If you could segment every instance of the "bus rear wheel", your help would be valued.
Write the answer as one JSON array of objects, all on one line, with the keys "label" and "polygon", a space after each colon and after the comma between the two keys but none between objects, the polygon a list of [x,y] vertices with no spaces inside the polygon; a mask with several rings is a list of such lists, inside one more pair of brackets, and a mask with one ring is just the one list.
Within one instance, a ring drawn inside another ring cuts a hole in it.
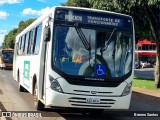
[{"label": "bus rear wheel", "polygon": [[33,98],[34,96],[33,100],[34,98],[34,108],[37,110],[43,110],[44,109],[44,105],[39,99],[38,101],[37,95],[38,91],[37,88],[37,84],[35,82],[34,89]]}]

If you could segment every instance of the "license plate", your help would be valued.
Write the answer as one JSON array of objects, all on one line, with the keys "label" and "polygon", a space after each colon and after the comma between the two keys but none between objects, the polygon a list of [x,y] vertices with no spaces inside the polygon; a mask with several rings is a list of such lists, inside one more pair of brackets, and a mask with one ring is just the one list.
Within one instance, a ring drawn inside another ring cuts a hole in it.
[{"label": "license plate", "polygon": [[86,103],[92,103],[92,104],[96,103],[100,103],[100,99],[98,98],[86,98]]}]

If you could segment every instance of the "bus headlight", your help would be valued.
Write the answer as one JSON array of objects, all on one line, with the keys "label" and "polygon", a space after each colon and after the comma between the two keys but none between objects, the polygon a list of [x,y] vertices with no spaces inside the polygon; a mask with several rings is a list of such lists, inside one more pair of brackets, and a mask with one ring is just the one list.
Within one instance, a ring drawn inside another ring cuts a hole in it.
[{"label": "bus headlight", "polygon": [[126,96],[127,95],[131,92],[132,82],[128,84],[127,84],[122,94],[122,96]]},{"label": "bus headlight", "polygon": [[50,76],[49,76],[51,84],[51,86],[50,86],[52,90],[54,90],[58,92],[63,92],[60,85],[57,80],[53,78]]}]

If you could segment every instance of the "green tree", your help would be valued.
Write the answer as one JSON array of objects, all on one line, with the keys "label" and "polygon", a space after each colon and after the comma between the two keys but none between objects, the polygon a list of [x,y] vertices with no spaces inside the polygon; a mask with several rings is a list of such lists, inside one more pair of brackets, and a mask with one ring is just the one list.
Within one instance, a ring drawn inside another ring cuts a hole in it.
[{"label": "green tree", "polygon": [[[90,7],[92,8],[104,10],[113,11],[122,13],[130,15],[133,17],[135,24],[135,28],[137,34],[138,32],[139,36],[137,39],[150,38],[152,38],[152,41],[156,42],[157,54],[156,60],[155,75],[155,86],[158,88],[160,88],[160,1],[158,0],[85,0],[86,3],[86,1],[88,2]],[[85,7],[81,4],[77,3],[81,0],[67,0],[69,1],[65,4],[71,6],[78,5],[81,7]]]},{"label": "green tree", "polygon": [[90,0],[69,0],[65,3],[62,3],[62,5],[67,6],[82,7],[91,8],[92,7],[89,1]]},{"label": "green tree", "polygon": [[4,42],[2,47],[5,48],[14,48],[14,41],[16,36],[14,35],[17,33],[17,29],[15,28],[12,30],[6,35],[5,36]]},{"label": "green tree", "polygon": [[17,34],[18,34],[31,24],[31,23],[35,21],[35,19],[30,19],[26,21],[20,21],[18,27]]},{"label": "green tree", "polygon": [[22,31],[34,21],[36,20],[34,19],[30,19],[26,21],[20,21],[18,27],[19,28],[15,28],[10,31],[7,35],[5,35],[3,44],[2,45],[3,50],[5,48],[12,48],[13,50],[15,41],[17,35]]}]

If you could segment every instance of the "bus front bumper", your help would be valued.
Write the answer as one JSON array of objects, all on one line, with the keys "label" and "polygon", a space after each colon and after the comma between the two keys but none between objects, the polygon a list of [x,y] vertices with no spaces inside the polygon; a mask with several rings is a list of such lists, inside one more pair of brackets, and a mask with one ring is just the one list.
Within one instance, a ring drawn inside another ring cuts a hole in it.
[{"label": "bus front bumper", "polygon": [[13,67],[13,65],[12,64],[4,63],[6,64],[1,64],[0,66],[1,68],[12,69]]},{"label": "bus front bumper", "polygon": [[80,95],[76,95],[69,93],[61,93],[54,91],[50,89],[46,92],[49,94],[46,94],[46,100],[45,105],[49,107],[59,107],[76,108],[84,108],[101,109],[129,109],[131,96],[132,92],[129,94],[125,96],[92,96]]}]

